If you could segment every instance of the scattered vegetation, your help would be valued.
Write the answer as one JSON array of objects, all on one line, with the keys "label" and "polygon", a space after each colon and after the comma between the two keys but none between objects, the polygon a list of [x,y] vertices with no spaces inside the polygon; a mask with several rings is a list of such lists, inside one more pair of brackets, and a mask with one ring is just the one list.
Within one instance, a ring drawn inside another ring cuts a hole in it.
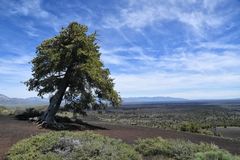
[{"label": "scattered vegetation", "polygon": [[156,138],[154,138],[142,139],[138,140],[135,145],[135,150],[137,151],[146,157],[150,157],[154,160],[154,157],[158,157],[159,159],[163,159],[184,160],[234,160],[240,160],[240,157],[232,155],[228,152],[224,150],[220,149],[216,146],[212,144],[200,143],[202,144],[196,144],[189,141],[177,140],[171,140],[163,139],[160,137]]},{"label": "scattered vegetation", "polygon": [[196,144],[189,141],[180,140],[164,139],[160,137],[143,139],[138,140],[131,146],[126,144],[119,140],[96,134],[88,131],[82,132],[74,132],[63,131],[59,132],[51,132],[37,135],[30,138],[22,140],[13,146],[9,151],[6,160],[30,160],[34,159],[43,160],[140,160],[144,159],[151,160],[240,160],[240,156],[232,155],[227,150],[219,149],[216,145],[204,143]]},{"label": "scattered vegetation", "polygon": [[49,133],[41,134],[28,139],[23,140],[14,145],[10,150],[7,156],[7,160],[30,160],[34,159],[43,160],[141,160],[141,155],[135,151],[132,147],[124,143],[120,140],[110,138],[89,132],[51,132]]},{"label": "scattered vegetation", "polygon": [[14,113],[14,110],[12,109],[7,108],[3,106],[0,106],[0,115],[10,115]]},{"label": "scattered vegetation", "polygon": [[89,117],[85,117],[86,120],[92,120],[90,119],[101,121],[124,124],[144,126],[147,127],[169,129],[197,133],[211,135],[220,136],[216,129],[217,127],[222,126],[226,127],[231,126],[235,126],[240,127],[240,106],[238,105],[233,106],[229,105],[224,106],[216,105],[180,105],[176,104],[166,105],[161,105],[157,104],[155,105],[149,105],[141,106],[142,108],[128,108],[131,107],[139,107],[137,106],[128,106],[124,109],[115,109],[104,111],[100,114],[97,112],[88,112]]},{"label": "scattered vegetation", "polygon": [[35,117],[39,117],[42,113],[43,115],[43,111],[39,110],[41,109],[31,108],[27,108],[24,110],[16,110],[14,114],[17,119],[22,120],[30,120],[28,119]]},{"label": "scattered vegetation", "polygon": [[234,156],[229,153],[225,151],[210,151],[206,152],[200,152],[195,154],[195,160],[240,160],[240,157],[238,156]]},{"label": "scattered vegetation", "polygon": [[[75,114],[75,112],[68,111],[64,108],[61,108],[58,112],[55,120],[58,122],[59,117],[64,118],[68,118],[72,120],[98,121],[111,122],[109,123],[135,125],[147,127],[167,129],[196,133],[208,135],[223,136],[235,140],[239,141],[240,139],[239,135],[240,131],[240,106],[238,105],[181,105],[157,105],[146,105],[142,108],[127,108],[113,109],[93,111],[85,110],[88,116],[86,116],[79,114]],[[43,113],[44,110],[46,110],[47,106],[39,106],[32,108],[10,108],[0,107],[0,113],[5,115],[14,114],[16,118],[24,120],[28,120],[30,118],[38,116]]]}]

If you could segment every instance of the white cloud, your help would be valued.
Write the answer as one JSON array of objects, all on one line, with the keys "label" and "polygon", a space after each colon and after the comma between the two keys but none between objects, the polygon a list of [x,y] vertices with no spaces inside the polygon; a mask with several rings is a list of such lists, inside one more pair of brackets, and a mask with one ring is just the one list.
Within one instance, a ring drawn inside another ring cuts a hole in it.
[{"label": "white cloud", "polygon": [[[150,53],[149,55],[147,49],[139,47],[122,48],[124,47],[110,49],[102,51],[104,56],[108,57],[108,60],[104,60],[105,63],[113,64],[119,67],[122,73],[113,73],[113,78],[115,79],[116,87],[123,97],[140,96],[167,96],[188,98],[192,99],[237,98],[240,94],[240,74],[239,70],[240,66],[240,55],[236,45],[231,44],[213,43],[199,43],[196,48],[206,49],[197,52],[193,52],[187,48],[170,54],[163,54],[165,55],[158,54],[158,57],[152,57]],[[210,49],[225,49],[221,52],[213,51]],[[129,61],[134,61],[134,63],[129,63]],[[140,53],[144,53],[142,57]],[[140,62],[136,65],[136,61]]]},{"label": "white cloud", "polygon": [[10,4],[11,8],[10,13],[13,14],[21,14],[25,16],[32,16],[40,18],[47,18],[49,17],[49,13],[43,9],[42,10],[41,4],[41,0],[21,0],[20,2],[16,3],[11,2]]},{"label": "white cloud", "polygon": [[[122,96],[171,96],[193,98],[224,97],[225,94],[229,97],[235,97],[240,94],[236,88],[239,89],[240,75],[239,69],[240,67],[240,45],[228,42],[233,39],[233,37],[237,38],[237,32],[231,32],[223,37],[219,37],[218,42],[212,37],[203,36],[210,34],[211,29],[214,29],[214,37],[218,33],[222,34],[223,28],[232,28],[237,26],[237,23],[226,25],[228,21],[228,8],[219,12],[218,7],[223,2],[216,0],[217,1],[203,0],[204,1],[192,0],[181,1],[175,0],[163,1],[155,0],[129,0],[127,4],[121,6],[119,12],[104,12],[103,17],[99,17],[99,22],[95,23],[95,11],[85,6],[79,4],[82,2],[70,3],[63,7],[72,8],[71,12],[57,13],[49,12],[42,4],[41,0],[10,1],[2,0],[7,4],[4,11],[0,11],[1,14],[8,11],[8,16],[15,18],[19,15],[29,18],[25,23],[19,23],[29,36],[39,38],[40,31],[45,32],[38,26],[52,27],[57,33],[62,26],[66,26],[71,21],[77,21],[85,23],[89,26],[96,23],[94,27],[100,30],[103,34],[103,38],[108,39],[108,48],[106,47],[101,49],[103,62],[111,67],[114,66],[112,71],[118,90],[122,92]],[[18,53],[16,57],[0,57],[0,75],[8,75],[3,77],[5,81],[13,82],[24,81],[30,77],[30,65],[26,64],[31,60],[32,56],[27,54],[22,47],[17,45],[13,46],[7,44],[0,44],[0,48],[9,52]],[[87,18],[76,12],[76,8],[80,8],[89,14]],[[173,26],[173,30],[166,28],[161,28],[165,22],[170,22]],[[185,42],[185,35],[189,37],[190,42],[185,45],[178,45],[179,40]],[[186,32],[174,27],[175,24],[185,28]],[[110,36],[104,33],[108,31],[109,27],[112,28]],[[176,35],[179,30],[183,35]],[[104,29],[102,23],[101,18],[104,20]],[[176,40],[176,45],[172,45],[167,43],[175,43]],[[165,42],[164,38],[171,40]],[[192,36],[192,32],[197,36]],[[110,48],[112,43],[114,47]],[[137,38],[144,38],[140,40]]]},{"label": "white cloud", "polygon": [[31,23],[27,23],[24,25],[23,26],[24,31],[30,36],[33,37],[37,37],[40,35],[36,32],[38,32],[38,30],[34,25],[32,21]]},{"label": "white cloud", "polygon": [[[218,14],[214,13],[214,8],[220,3],[218,2],[214,3],[209,1],[206,1],[199,3],[201,1],[178,1],[174,0],[170,1],[143,0],[139,1],[130,1],[127,7],[121,9],[118,17],[114,16],[105,17],[106,27],[119,28],[123,27],[127,27],[131,28],[135,30],[139,30],[147,26],[151,26],[153,27],[158,23],[166,21],[175,21],[180,22],[191,28],[197,35],[202,35],[206,29],[211,28],[216,28],[224,23],[224,18]],[[194,6],[195,10],[191,10]]]},{"label": "white cloud", "polygon": [[127,64],[126,60],[123,56],[119,56],[114,54],[103,54],[101,58],[104,63],[106,64],[121,65],[125,65]]},{"label": "white cloud", "polygon": [[182,52],[184,53],[179,53],[165,56],[161,57],[159,61],[157,63],[158,68],[161,69],[161,68],[170,70],[174,71],[187,72],[196,72],[207,73],[218,72],[222,73],[231,71],[232,72],[236,72],[239,67],[240,69],[240,63],[239,58],[240,60],[240,54],[233,52],[216,53],[214,52],[204,52],[186,53]]},{"label": "white cloud", "polygon": [[32,57],[33,56],[24,55],[22,56],[17,56],[6,58],[8,57],[1,57],[0,60],[0,75],[6,75],[3,77],[11,76],[20,81],[26,78],[26,77],[30,77],[31,73],[30,71],[31,71],[30,65],[27,63],[31,61]]},{"label": "white cloud", "polygon": [[[185,52],[178,52],[178,53],[162,55],[156,58],[139,58],[141,63],[137,65],[134,63],[127,63],[130,59],[134,60],[134,56],[125,55],[126,58],[116,58],[117,62],[114,64],[122,68],[122,74],[113,73],[113,78],[115,78],[116,88],[120,92],[123,97],[134,96],[169,96],[195,99],[208,98],[229,98],[238,97],[240,94],[240,74],[239,70],[240,66],[240,53],[233,51],[227,50],[220,53],[211,51]],[[125,48],[117,48],[105,53],[112,53],[114,57],[116,53],[123,51],[132,51]],[[145,51],[141,48],[134,48],[133,50],[137,52],[139,51],[145,53]],[[223,48],[236,48],[230,45],[223,45]],[[217,47],[215,48],[221,47],[216,44],[209,44]],[[210,46],[206,44],[201,46],[207,48]],[[110,57],[108,61],[112,61]]]},{"label": "white cloud", "polygon": [[27,87],[22,83],[26,81],[31,77],[31,69],[30,65],[26,64],[32,59],[32,57],[27,55],[23,55],[21,56],[4,57],[0,57],[0,93],[8,96],[15,97],[23,97],[23,98],[31,96],[35,96],[38,95],[34,92],[29,92],[27,91]]},{"label": "white cloud", "polygon": [[131,64],[127,61],[133,61],[133,60],[137,61],[146,62],[151,62],[155,60],[156,60],[156,58],[145,53],[144,49],[140,47],[136,46],[134,47],[128,47],[130,48],[122,47],[106,49],[102,49],[100,50],[102,54],[102,60],[107,64],[124,65],[130,66]]},{"label": "white cloud", "polygon": [[235,50],[239,52],[240,52],[240,44],[230,44],[226,43],[214,42],[202,42],[197,45],[193,47],[195,47],[195,48],[210,49],[218,49],[231,50]]},{"label": "white cloud", "polygon": [[[161,54],[155,55],[151,54],[151,50],[140,48],[142,47],[136,47],[124,48],[122,47],[110,49],[102,49],[101,52],[103,53],[102,58],[105,64],[113,64],[119,66],[125,66],[128,72],[136,72],[141,73],[148,72],[153,70],[158,71],[158,70],[165,71],[186,73],[190,72],[203,73],[223,73],[228,72],[239,73],[237,68],[240,68],[240,53],[239,55],[240,50],[237,50],[237,46],[228,44],[223,45],[211,43],[200,43],[200,45],[195,48],[204,48],[208,50],[195,51],[191,51],[186,48],[184,51],[180,50],[180,51],[176,50],[176,51],[170,54]],[[212,51],[208,48],[216,48],[218,49],[222,47],[222,49],[227,48],[223,51]],[[136,68],[136,64],[139,66]]]},{"label": "white cloud", "polygon": [[[64,27],[73,21],[78,21],[82,23],[86,23],[89,27],[91,25],[90,21],[86,20],[73,10],[72,11],[71,13],[67,13],[63,12],[60,14],[55,14],[46,10],[43,6],[44,1],[42,0],[22,0],[15,2],[11,1],[3,0],[2,8],[2,12],[0,11],[1,14],[6,16],[21,15],[28,17],[31,17],[38,21],[36,22],[38,23],[47,26],[53,29],[54,29],[55,32],[59,32],[62,27]],[[32,21],[30,22],[25,23],[24,30],[29,36],[36,37],[38,36],[37,31],[37,26],[34,26],[34,22],[33,24]],[[89,14],[92,14],[91,10],[88,7],[81,5],[81,1],[77,4],[82,6],[78,7],[82,9],[82,10],[86,10]],[[71,8],[76,7],[76,3],[75,5],[67,5],[64,7],[69,7]],[[22,24],[19,24],[20,27],[22,27]]]},{"label": "white cloud", "polygon": [[0,57],[0,63],[5,65],[8,66],[10,64],[26,64],[31,61],[31,60],[33,57],[29,55],[23,55],[21,56],[14,56],[7,58]]},{"label": "white cloud", "polygon": [[[126,74],[114,75],[116,85],[116,89],[125,97],[132,96],[146,96],[144,95],[153,96],[170,96],[188,98],[196,99],[197,98],[223,98],[238,97],[240,93],[239,89],[236,91],[231,92],[232,88],[236,87],[240,88],[240,85],[236,85],[240,80],[240,74],[237,75],[233,74],[184,74],[170,73],[148,72],[150,73],[138,74]],[[224,93],[225,91],[229,92],[229,95]]]},{"label": "white cloud", "polygon": [[209,28],[216,28],[221,25],[224,21],[222,18],[217,17],[213,15],[207,15],[202,12],[196,12],[186,13],[176,12],[176,14],[178,18],[179,21],[185,24],[191,26],[194,31],[194,32],[200,36],[204,34],[205,30]]},{"label": "white cloud", "polygon": [[222,2],[222,0],[203,0],[203,2],[204,8],[208,9],[210,11],[214,11],[214,10],[217,6],[218,4]]}]

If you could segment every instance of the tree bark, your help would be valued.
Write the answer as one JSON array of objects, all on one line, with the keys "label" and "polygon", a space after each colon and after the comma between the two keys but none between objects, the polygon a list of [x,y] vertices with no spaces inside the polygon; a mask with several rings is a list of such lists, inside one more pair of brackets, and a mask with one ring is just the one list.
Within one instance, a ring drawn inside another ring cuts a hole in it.
[{"label": "tree bark", "polygon": [[47,125],[47,127],[50,127],[56,124],[55,117],[56,114],[59,109],[64,95],[67,88],[69,84],[69,77],[71,72],[71,68],[70,66],[66,73],[59,86],[57,91],[54,96],[51,97],[49,105],[47,109],[44,113],[40,118],[41,123],[45,125]]},{"label": "tree bark", "polygon": [[41,122],[42,121],[48,125],[51,125],[56,123],[54,118],[56,114],[60,107],[62,99],[67,87],[63,86],[65,87],[60,87],[62,88],[58,90],[54,96],[50,99],[50,103],[47,110],[45,112],[41,118]]}]

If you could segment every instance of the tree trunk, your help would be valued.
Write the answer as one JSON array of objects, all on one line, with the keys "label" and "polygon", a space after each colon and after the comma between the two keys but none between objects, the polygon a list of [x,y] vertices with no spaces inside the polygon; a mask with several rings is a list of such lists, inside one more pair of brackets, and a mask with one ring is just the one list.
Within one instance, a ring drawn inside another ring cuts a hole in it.
[{"label": "tree trunk", "polygon": [[48,125],[52,125],[56,123],[54,118],[56,114],[60,107],[62,99],[67,87],[60,87],[62,88],[58,90],[54,96],[50,99],[50,103],[47,110],[45,112],[41,118],[41,121],[47,124]]},{"label": "tree trunk", "polygon": [[73,63],[75,59],[76,55],[76,50],[73,50],[72,53],[73,54],[72,61],[68,67],[63,79],[61,81],[58,87],[58,89],[54,96],[50,98],[50,103],[47,110],[45,112],[40,118],[40,120],[42,123],[42,125],[46,124],[48,128],[49,127],[54,127],[56,123],[55,118],[55,116],[60,107],[63,97],[67,88],[69,84],[69,80],[74,67]]},{"label": "tree trunk", "polygon": [[50,102],[48,107],[44,114],[40,117],[40,121],[42,124],[43,125],[47,125],[47,127],[50,127],[56,125],[55,116],[60,107],[63,97],[68,86],[69,81],[69,77],[72,70],[70,66],[66,73],[59,86],[57,91],[54,96],[50,98]]}]

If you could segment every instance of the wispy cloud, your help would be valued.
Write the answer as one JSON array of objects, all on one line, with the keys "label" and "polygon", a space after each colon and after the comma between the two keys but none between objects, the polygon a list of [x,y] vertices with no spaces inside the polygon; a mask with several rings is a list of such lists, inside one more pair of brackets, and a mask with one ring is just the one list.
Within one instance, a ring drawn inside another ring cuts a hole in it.
[{"label": "wispy cloud", "polygon": [[[131,64],[131,61],[135,61],[136,63],[138,61],[142,63],[148,63],[153,62],[157,59],[155,57],[148,54],[147,54],[143,48],[135,46],[136,47],[124,47],[105,49],[101,49],[101,53],[103,53],[102,58],[103,62],[107,64],[112,64],[122,66],[126,66],[134,68],[134,64]],[[130,69],[129,67],[128,69]]]},{"label": "wispy cloud", "polygon": [[[167,73],[149,72],[150,73],[138,74],[126,74],[114,75],[116,83],[116,87],[123,95],[128,96],[133,96],[131,95],[140,96],[146,96],[144,95],[153,96],[169,96],[189,98],[193,99],[204,98],[225,98],[238,97],[240,93],[240,85],[236,85],[240,80],[240,75],[230,74],[186,74]],[[226,90],[229,94],[223,94]],[[210,92],[210,94],[207,93]]]},{"label": "wispy cloud", "polygon": [[30,23],[25,23],[27,24],[23,25],[23,29],[29,36],[33,37],[37,37],[40,35],[36,32],[38,32],[38,29],[34,26],[33,22],[28,22]]},{"label": "wispy cloud", "polygon": [[[103,56],[103,61],[107,64],[113,64],[119,66],[128,66],[127,72],[136,72],[136,70],[139,72],[147,72],[153,70],[159,70],[171,72],[179,72],[183,73],[187,72],[202,73],[214,73],[236,72],[238,73],[238,68],[240,68],[240,56],[239,52],[235,52],[230,49],[236,49],[236,46],[228,45],[224,45],[220,48],[226,48],[231,50],[225,50],[220,52],[218,51],[199,51],[195,52],[189,51],[182,51],[174,53],[168,54],[160,54],[157,56],[151,56],[151,50],[143,49],[139,47],[127,48],[118,48],[107,50],[102,50]],[[136,63],[131,63],[132,61],[139,62],[141,66],[136,67]],[[208,45],[204,45],[200,45],[205,48],[211,47]],[[213,45],[217,48],[221,46]]]},{"label": "wispy cloud", "polygon": [[[65,26],[70,22],[73,21],[77,21],[81,22],[85,21],[89,26],[90,22],[91,21],[84,20],[79,14],[74,12],[74,8],[70,14],[66,11],[74,7],[76,10],[76,5],[67,5],[60,3],[56,3],[56,5],[66,5],[61,7],[65,7],[64,11],[60,14],[56,14],[47,10],[43,5],[46,2],[43,0],[27,0],[13,1],[9,1],[3,0],[5,5],[5,7],[2,12],[0,12],[2,14],[10,16],[20,16],[31,17],[36,21],[42,25],[48,26],[48,27],[52,28],[55,32],[59,32],[60,29]],[[35,37],[39,35],[36,33],[37,29],[34,25],[32,21],[24,23],[25,27],[24,31],[30,36],[31,36]],[[78,4],[82,10],[86,10],[89,14],[92,14],[92,11],[87,7],[83,7],[82,4],[79,0]]]},{"label": "wispy cloud", "polygon": [[5,65],[8,66],[10,64],[26,64],[30,62],[33,57],[28,55],[23,55],[21,56],[13,56],[5,58],[1,57],[0,58],[0,63]]},{"label": "wispy cloud", "polygon": [[240,59],[240,55],[236,53],[232,52],[225,52],[221,54],[216,53],[212,52],[200,52],[198,53],[188,53],[174,54],[169,56],[165,56],[161,57],[161,59],[158,64],[159,68],[161,68],[174,71],[183,72],[194,72],[207,73],[218,72],[222,73],[231,71],[235,73],[240,66],[240,62],[237,60]]},{"label": "wispy cloud", "polygon": [[31,70],[30,66],[31,66],[29,63],[33,57],[32,55],[22,54],[23,55],[19,54],[18,55],[2,56],[0,58],[0,76],[5,77],[12,77],[16,80],[18,80],[18,82],[22,81],[26,81],[31,74]]},{"label": "wispy cloud", "polygon": [[[101,47],[102,59],[106,67],[110,68],[112,74],[115,79],[116,86],[123,96],[172,96],[190,98],[236,97],[240,95],[239,91],[240,73],[240,42],[239,38],[240,30],[238,18],[240,16],[239,1],[235,0],[230,2],[226,0],[187,0],[183,1],[173,0],[166,1],[162,0],[140,0],[110,1],[107,3],[87,1],[74,1],[69,2],[65,0],[55,2],[43,0],[26,0],[12,1],[2,0],[0,7],[1,22],[0,53],[0,88],[7,88],[2,84],[16,90],[20,81],[24,81],[30,77],[31,66],[27,63],[34,55],[35,47],[45,39],[55,36],[63,26],[67,26],[69,22],[76,21],[88,25],[91,32],[97,30],[98,34],[98,42]],[[10,93],[11,91],[5,89],[4,93]],[[29,93],[24,91],[24,95],[29,95]],[[19,90],[25,88],[22,85]]]},{"label": "wispy cloud", "polygon": [[203,35],[205,30],[211,28],[216,28],[223,24],[227,17],[217,12],[213,12],[216,6],[221,5],[220,1],[211,2],[213,1],[203,1],[205,2],[197,1],[158,1],[154,0],[150,1],[146,0],[142,0],[140,1],[129,1],[128,7],[123,7],[119,12],[119,16],[112,16],[106,17],[105,21],[106,25],[105,27],[116,28],[128,27],[136,30],[140,30],[145,27],[150,26],[155,27],[156,24],[168,22],[173,21],[185,24],[188,28],[192,29],[198,36]]},{"label": "wispy cloud", "polygon": [[41,4],[41,0],[22,0],[18,1],[14,1],[6,3],[8,4],[10,8],[9,13],[12,14],[18,14],[26,16],[33,16],[39,18],[48,18],[50,16],[48,12],[43,9],[42,10]]},{"label": "wispy cloud", "polygon": [[195,45],[195,48],[210,49],[219,49],[230,50],[234,50],[240,52],[240,44],[233,44],[218,42],[203,42],[199,43],[196,47]]},{"label": "wispy cloud", "polygon": [[7,95],[17,97],[23,97],[23,98],[31,96],[35,96],[38,95],[34,92],[28,92],[26,86],[22,83],[25,82],[31,75],[31,65],[27,63],[32,59],[32,56],[24,55],[20,55],[16,56],[9,56],[5,57],[1,56],[0,59],[0,92]]}]

